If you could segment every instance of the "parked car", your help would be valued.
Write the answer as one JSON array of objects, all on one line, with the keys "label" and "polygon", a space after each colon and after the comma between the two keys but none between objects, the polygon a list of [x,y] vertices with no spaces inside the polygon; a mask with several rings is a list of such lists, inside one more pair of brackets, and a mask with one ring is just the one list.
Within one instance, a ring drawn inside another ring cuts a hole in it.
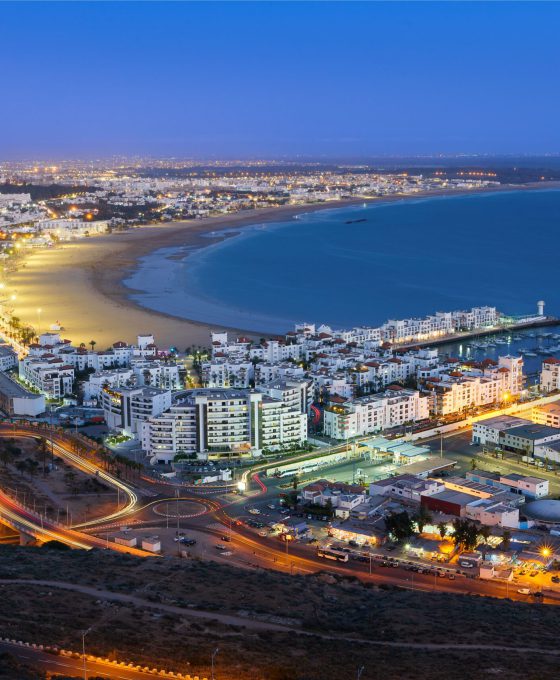
[{"label": "parked car", "polygon": [[529,588],[520,588],[516,591],[520,594],[525,595],[530,595],[531,592]]}]

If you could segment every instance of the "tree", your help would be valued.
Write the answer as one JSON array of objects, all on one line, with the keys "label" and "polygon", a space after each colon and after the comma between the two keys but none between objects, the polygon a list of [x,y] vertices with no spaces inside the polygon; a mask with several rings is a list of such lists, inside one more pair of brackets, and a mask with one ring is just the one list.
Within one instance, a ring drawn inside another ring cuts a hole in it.
[{"label": "tree", "polygon": [[446,535],[447,535],[448,530],[447,525],[445,522],[439,522],[437,526],[439,533],[440,536],[442,541],[444,540]]},{"label": "tree", "polygon": [[90,343],[92,351],[94,351],[94,348],[96,344],[97,344],[95,340],[90,340],[89,345]]},{"label": "tree", "polygon": [[502,542],[501,547],[503,551],[507,551],[510,549],[511,541],[511,533],[509,530],[505,529],[502,534]]},{"label": "tree", "polygon": [[392,534],[399,543],[413,535],[414,535],[414,528],[412,519],[406,510],[401,512],[388,514],[385,518],[385,522],[388,532]]},{"label": "tree", "polygon": [[327,500],[324,507],[325,513],[329,519],[332,518],[334,513],[332,501],[329,497]]},{"label": "tree", "polygon": [[299,481],[299,478],[297,474],[295,474],[292,480],[292,488],[295,490],[297,490]]},{"label": "tree", "polygon": [[416,523],[419,534],[423,533],[425,525],[432,521],[432,516],[426,508],[422,506],[420,506],[418,513],[415,515],[414,520]]},{"label": "tree", "polygon": [[47,440],[43,437],[41,437],[39,443],[39,449],[41,457],[43,469],[43,475],[46,475],[47,471],[46,465],[46,461],[48,448]]},{"label": "tree", "polygon": [[25,462],[26,468],[30,476],[33,477],[36,473],[39,466],[38,462],[30,458],[28,458],[23,462]]},{"label": "tree", "polygon": [[486,543],[491,533],[491,530],[489,526],[484,525],[479,528],[479,536],[484,540],[480,548],[483,554],[483,558],[486,554],[486,547],[487,547]]},{"label": "tree", "polygon": [[64,480],[69,487],[71,488],[72,492],[74,492],[76,487],[76,483],[77,475],[75,471],[70,469],[64,475]]},{"label": "tree", "polygon": [[473,521],[456,518],[453,523],[453,530],[454,528],[453,539],[456,547],[469,551],[474,549],[478,542],[479,531]]},{"label": "tree", "polygon": [[0,448],[0,459],[5,469],[9,463],[12,462],[13,455],[10,449],[6,444],[2,444]]},{"label": "tree", "polygon": [[471,460],[471,470],[473,470],[473,471],[477,469],[477,462],[475,457],[474,456]]}]

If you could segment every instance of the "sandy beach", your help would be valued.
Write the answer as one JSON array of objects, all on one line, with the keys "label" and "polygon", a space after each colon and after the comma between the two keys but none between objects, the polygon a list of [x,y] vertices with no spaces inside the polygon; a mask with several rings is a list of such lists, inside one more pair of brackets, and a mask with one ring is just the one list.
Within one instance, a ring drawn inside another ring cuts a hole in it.
[{"label": "sandy beach", "polygon": [[[75,344],[95,340],[98,349],[110,346],[114,341],[134,342],[138,333],[153,333],[160,347],[177,346],[180,351],[191,345],[208,345],[210,328],[207,324],[186,320],[143,308],[128,298],[132,291],[122,283],[135,268],[138,259],[159,248],[177,246],[204,247],[235,234],[235,228],[257,223],[286,220],[297,214],[353,205],[364,201],[356,198],[346,201],[255,210],[212,218],[139,227],[128,231],[73,241],[53,248],[27,252],[17,272],[8,275],[8,293],[17,295],[12,312],[22,321],[44,333],[56,321],[64,328],[63,335]],[[421,193],[406,197],[400,196],[376,199],[367,202],[381,202],[420,198]],[[526,185],[520,187],[496,187],[492,191],[532,188]],[[267,331],[263,328],[261,334],[247,333],[259,337]],[[454,191],[441,194],[468,193]],[[216,231],[215,239],[207,236]]]},{"label": "sandy beach", "polygon": [[[235,235],[235,228],[257,223],[284,220],[303,212],[355,204],[357,200],[305,206],[291,206],[257,210],[212,218],[145,226],[129,230],[65,243],[53,248],[28,251],[17,272],[9,274],[8,285],[9,293],[16,293],[16,299],[13,305],[13,315],[42,332],[58,321],[64,329],[62,335],[76,344],[95,340],[98,349],[110,346],[115,341],[135,342],[137,334],[153,332],[160,347],[177,346],[180,351],[193,344],[208,346],[210,329],[208,325],[175,317],[143,308],[128,298],[132,291],[122,283],[134,269],[139,258],[159,248],[178,246],[203,247]],[[216,238],[207,238],[211,232],[216,232]]]}]

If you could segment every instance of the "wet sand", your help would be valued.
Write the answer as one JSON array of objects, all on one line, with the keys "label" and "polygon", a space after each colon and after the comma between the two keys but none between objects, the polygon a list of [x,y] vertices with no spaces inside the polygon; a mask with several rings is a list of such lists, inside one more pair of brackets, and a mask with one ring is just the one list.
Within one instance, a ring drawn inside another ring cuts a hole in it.
[{"label": "wet sand", "polygon": [[[128,298],[132,291],[122,283],[136,267],[138,259],[159,248],[181,246],[200,248],[235,235],[235,228],[258,223],[286,220],[301,213],[359,204],[364,200],[353,198],[345,201],[254,210],[219,217],[147,226],[66,243],[54,248],[29,251],[17,272],[10,274],[8,280],[8,294],[15,293],[17,297],[13,305],[13,315],[42,332],[58,321],[64,328],[62,335],[77,344],[94,340],[98,349],[107,347],[117,341],[134,342],[138,334],[153,333],[160,347],[177,346],[180,351],[191,345],[208,346],[210,330],[219,327],[179,318],[144,308]],[[476,193],[472,191],[443,191],[375,199],[366,202],[382,202],[420,198],[427,195]],[[527,185],[521,187],[494,187],[486,191],[533,188]],[[268,331],[263,328],[261,333],[244,333],[258,338]],[[212,232],[216,232],[216,238],[207,237]],[[537,188],[547,188],[541,184]]]}]

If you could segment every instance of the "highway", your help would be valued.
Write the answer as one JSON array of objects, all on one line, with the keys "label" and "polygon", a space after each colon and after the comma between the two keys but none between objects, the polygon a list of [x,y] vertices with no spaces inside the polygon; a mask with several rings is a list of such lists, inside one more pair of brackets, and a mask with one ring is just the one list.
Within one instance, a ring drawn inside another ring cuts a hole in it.
[{"label": "highway", "polygon": [[110,549],[140,556],[147,556],[151,553],[111,543],[76,530],[109,521],[115,521],[130,514],[138,505],[138,497],[133,488],[89,461],[79,456],[70,449],[70,444],[66,437],[33,428],[9,427],[0,427],[0,437],[33,438],[43,437],[52,444],[54,452],[82,471],[95,476],[122,491],[127,499],[125,506],[117,511],[101,518],[70,528],[46,519],[23,505],[0,490],[0,516],[4,522],[21,533],[31,535],[41,542],[57,540],[73,548],[87,549],[96,548]]},{"label": "highway", "polygon": [[[34,648],[3,641],[0,641],[0,650],[11,654],[22,663],[26,663],[49,674],[84,677],[84,661],[80,656],[60,655]],[[146,680],[146,678],[163,677],[157,672],[143,670],[136,666],[119,665],[89,658],[86,662],[87,677],[97,677],[112,680]],[[186,678],[191,676],[184,675],[181,677]],[[181,676],[175,675],[176,678]]]}]

